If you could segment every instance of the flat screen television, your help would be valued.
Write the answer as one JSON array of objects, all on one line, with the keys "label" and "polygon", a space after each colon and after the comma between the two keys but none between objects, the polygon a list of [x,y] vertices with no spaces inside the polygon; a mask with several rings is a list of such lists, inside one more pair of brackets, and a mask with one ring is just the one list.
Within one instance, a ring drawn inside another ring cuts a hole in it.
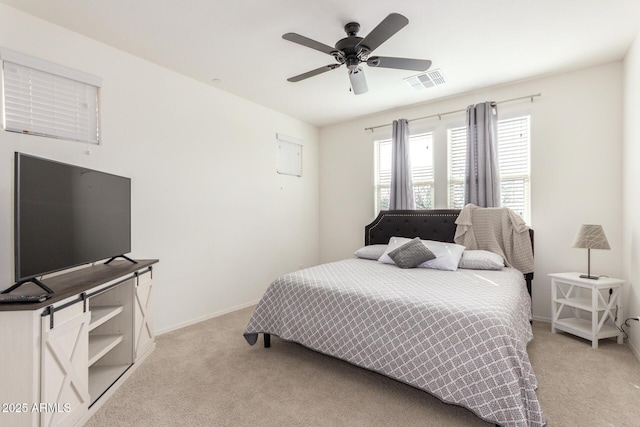
[{"label": "flat screen television", "polygon": [[38,284],[37,276],[113,257],[123,256],[131,251],[131,179],[85,168],[44,159],[15,152],[15,277],[17,284],[32,281]]}]

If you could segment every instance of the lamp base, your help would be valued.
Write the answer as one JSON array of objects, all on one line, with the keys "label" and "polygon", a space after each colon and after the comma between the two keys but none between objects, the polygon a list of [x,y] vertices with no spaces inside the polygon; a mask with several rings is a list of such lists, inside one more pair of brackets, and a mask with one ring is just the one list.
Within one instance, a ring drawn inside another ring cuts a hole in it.
[{"label": "lamp base", "polygon": [[581,278],[582,278],[594,280],[598,280],[599,278],[599,276],[583,275],[578,276]]}]

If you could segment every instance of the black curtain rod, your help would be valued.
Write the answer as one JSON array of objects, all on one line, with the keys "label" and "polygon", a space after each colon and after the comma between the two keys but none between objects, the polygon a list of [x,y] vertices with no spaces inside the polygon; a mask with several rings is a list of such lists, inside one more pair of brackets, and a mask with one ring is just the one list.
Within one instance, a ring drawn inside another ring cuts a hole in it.
[{"label": "black curtain rod", "polygon": [[[410,122],[432,118],[438,117],[438,119],[441,119],[441,116],[458,113],[466,111],[466,108],[437,114],[411,119],[407,121]],[[542,96],[543,95],[540,93],[530,95],[511,99],[496,102],[496,104],[500,104],[525,99],[530,99],[532,103],[534,98]],[[391,124],[384,124],[365,128],[364,131],[372,131],[372,132],[376,129],[391,126]]]}]

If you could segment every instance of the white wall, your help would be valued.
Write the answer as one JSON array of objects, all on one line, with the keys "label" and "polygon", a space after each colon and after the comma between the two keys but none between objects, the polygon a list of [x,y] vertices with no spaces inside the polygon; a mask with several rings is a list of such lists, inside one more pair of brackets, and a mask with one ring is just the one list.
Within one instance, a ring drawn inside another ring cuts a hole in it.
[{"label": "white wall", "polygon": [[[624,264],[625,276],[628,282],[625,286],[625,317],[635,317],[640,316],[640,175],[640,127],[639,123],[640,111],[640,33],[636,38],[627,55],[624,62],[624,118],[623,169],[624,175],[623,210]],[[629,331],[630,338],[629,343],[636,355],[640,358],[640,322],[630,321],[631,327]]]},{"label": "white wall", "polygon": [[[325,262],[350,256],[363,244],[364,226],[373,219],[373,140],[377,133],[364,132],[365,127],[388,123],[399,118],[411,119],[465,108],[468,104],[491,100],[499,101],[537,93],[543,94],[533,102],[523,101],[499,105],[499,116],[521,112],[530,112],[532,116],[531,177],[532,205],[532,226],[535,230],[536,269],[533,285],[533,307],[535,319],[550,320],[550,282],[547,273],[567,271],[586,271],[587,255],[585,250],[571,248],[572,239],[581,223],[603,224],[612,250],[592,252],[592,273],[622,277],[622,123],[622,63],[617,62],[578,71],[535,79],[506,86],[492,88],[441,101],[379,114],[323,128],[320,133],[321,260]],[[435,119],[412,123],[411,126],[431,127],[441,134],[447,122],[461,123],[463,116],[442,116],[442,123]]]},{"label": "white wall", "polygon": [[[157,331],[162,331],[257,301],[271,281],[280,274],[305,266],[316,264],[319,259],[319,174],[318,129],[300,121],[254,104],[82,36],[17,11],[0,4],[0,46],[8,48],[96,75],[103,78],[101,119],[103,143],[98,146],[0,131],[0,290],[13,282],[13,152],[17,151],[126,176],[132,177],[132,256],[138,258],[160,258],[153,276],[157,283],[155,299]],[[275,171],[275,132],[303,139],[304,178],[277,175]]]}]

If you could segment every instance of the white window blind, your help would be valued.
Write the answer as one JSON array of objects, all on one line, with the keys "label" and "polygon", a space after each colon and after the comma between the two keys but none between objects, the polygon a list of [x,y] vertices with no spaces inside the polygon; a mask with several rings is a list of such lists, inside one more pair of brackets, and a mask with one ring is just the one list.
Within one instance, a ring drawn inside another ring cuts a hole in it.
[{"label": "white window blind", "polygon": [[[498,121],[498,145],[499,167],[501,186],[501,200],[502,206],[511,208],[528,222],[530,213],[530,192],[529,188],[530,176],[530,115]],[[456,127],[447,130],[448,146],[449,208],[459,209],[464,206],[465,161],[466,153],[466,127]]]},{"label": "white window blind", "polygon": [[8,131],[86,142],[97,144],[100,142],[99,121],[99,88],[102,82],[99,78],[2,48],[0,52],[2,59],[3,107],[3,128]]},{"label": "white window blind", "polygon": [[448,151],[448,165],[449,189],[448,194],[449,198],[448,205],[450,209],[461,209],[464,207],[465,175],[466,147],[466,127],[458,127],[456,128],[451,128],[447,130]]},{"label": "white window blind", "polygon": [[[412,177],[416,209],[433,209],[434,191],[433,146],[433,132],[410,135],[410,160],[412,168]],[[391,139],[375,141],[375,211],[389,209],[391,168]]]},{"label": "white window blind", "polygon": [[500,165],[501,196],[502,206],[509,207],[529,222],[530,206],[530,153],[530,116],[516,118],[499,121],[498,126],[499,159]]}]

